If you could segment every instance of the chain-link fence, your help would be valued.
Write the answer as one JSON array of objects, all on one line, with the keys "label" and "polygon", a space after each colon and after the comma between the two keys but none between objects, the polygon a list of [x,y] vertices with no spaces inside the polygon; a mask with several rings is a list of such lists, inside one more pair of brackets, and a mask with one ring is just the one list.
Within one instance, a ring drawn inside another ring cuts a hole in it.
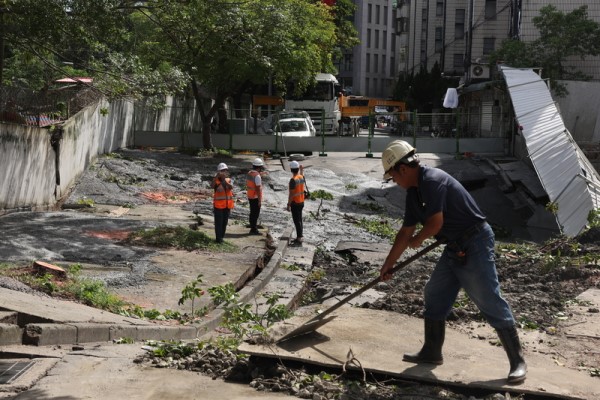
[{"label": "chain-link fence", "polygon": [[41,91],[33,91],[28,89],[9,87],[0,87],[0,121],[35,126],[46,126],[58,123],[67,119],[85,107],[99,101],[101,94],[88,87],[76,85],[77,86]]}]

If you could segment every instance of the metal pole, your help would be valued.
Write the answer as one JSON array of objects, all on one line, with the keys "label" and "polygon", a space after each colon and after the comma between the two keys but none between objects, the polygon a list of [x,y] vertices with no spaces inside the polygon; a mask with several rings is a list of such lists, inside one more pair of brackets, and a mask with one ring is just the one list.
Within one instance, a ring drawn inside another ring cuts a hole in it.
[{"label": "metal pole", "polygon": [[326,157],[327,155],[325,152],[325,111],[323,108],[321,111],[321,151],[319,154],[320,157]]},{"label": "metal pole", "polygon": [[367,158],[372,158],[373,156],[372,152],[371,151],[371,139],[374,135],[374,121],[373,114],[371,110],[369,110],[369,123],[368,144],[368,151],[366,155]]},{"label": "metal pole", "polygon": [[457,110],[457,120],[456,139],[456,159],[460,159],[460,150],[459,145],[460,139],[459,141],[460,135],[460,129],[459,124],[460,118],[460,111]]}]

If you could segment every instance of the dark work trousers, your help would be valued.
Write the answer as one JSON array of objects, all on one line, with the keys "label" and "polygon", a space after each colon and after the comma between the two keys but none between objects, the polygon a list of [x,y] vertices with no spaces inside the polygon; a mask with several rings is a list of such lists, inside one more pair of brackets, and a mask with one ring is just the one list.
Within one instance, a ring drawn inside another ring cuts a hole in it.
[{"label": "dark work trousers", "polygon": [[257,228],[257,224],[260,212],[260,206],[259,199],[257,198],[255,199],[249,199],[250,213],[249,218],[249,222],[251,230],[256,230]]},{"label": "dark work trousers", "polygon": [[214,217],[215,235],[216,242],[222,242],[225,235],[229,217],[230,213],[230,209],[226,208],[223,209],[213,208]]},{"label": "dark work trousers", "polygon": [[295,236],[298,238],[303,238],[303,227],[302,214],[304,203],[296,203],[292,202],[290,206],[292,216],[296,231],[297,235]]}]

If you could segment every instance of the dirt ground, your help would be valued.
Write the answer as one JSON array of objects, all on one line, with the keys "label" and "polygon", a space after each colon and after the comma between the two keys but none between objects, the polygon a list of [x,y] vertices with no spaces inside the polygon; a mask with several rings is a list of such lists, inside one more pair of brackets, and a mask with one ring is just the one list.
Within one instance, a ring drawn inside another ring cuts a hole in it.
[{"label": "dirt ground", "polygon": [[[558,232],[546,232],[545,241],[530,241],[540,235],[503,237],[498,243],[497,266],[503,294],[509,302],[520,325],[525,351],[539,351],[555,355],[556,363],[598,374],[600,366],[599,334],[594,332],[573,334],[568,328],[598,316],[599,309],[576,297],[589,288],[599,288],[600,276],[600,231],[594,228],[572,241],[557,237]],[[313,283],[311,290],[313,300],[331,292],[342,292],[348,287],[367,283],[376,276],[381,265],[381,258],[353,251],[335,252],[338,242],[345,240],[377,244],[389,244],[389,240],[367,231],[355,223],[363,219],[377,220],[387,218],[397,224],[402,212],[403,196],[400,189],[381,182],[380,161],[354,156],[352,164],[332,158],[320,159],[313,157],[305,161],[307,181],[311,191],[321,189],[333,194],[333,201],[308,201],[305,210],[305,239],[318,246],[312,270],[324,270],[324,279]],[[81,177],[64,203],[64,207],[73,207],[86,201],[124,207],[137,207],[150,204],[179,204],[182,209],[208,215],[212,213],[209,186],[217,164],[224,161],[230,166],[237,194],[242,192],[246,173],[255,154],[241,155],[231,158],[201,157],[169,151],[145,151],[130,149],[102,157]],[[437,259],[436,254],[430,254],[415,262],[388,282],[377,287],[382,297],[362,307],[393,311],[414,316],[421,316],[423,301],[423,287]],[[287,185],[290,175],[278,160],[269,160],[269,173],[264,177],[265,198],[260,221],[276,240],[291,222],[290,216],[283,208],[287,195]],[[524,233],[528,229],[517,225],[522,219],[517,212],[512,212],[510,201],[502,199],[494,177],[484,169],[485,184],[474,189],[476,199],[494,197],[496,203],[483,206],[485,213],[496,211],[489,219],[506,222],[502,232]],[[461,294],[449,319],[450,325],[483,340],[496,341],[495,334],[483,320],[471,302]],[[241,224],[247,220],[248,208],[240,195],[231,218]]]}]

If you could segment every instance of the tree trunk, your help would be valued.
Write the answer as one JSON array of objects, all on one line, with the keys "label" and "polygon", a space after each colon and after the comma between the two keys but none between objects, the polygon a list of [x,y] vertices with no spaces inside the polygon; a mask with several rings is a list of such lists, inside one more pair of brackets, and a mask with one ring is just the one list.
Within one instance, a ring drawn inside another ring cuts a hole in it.
[{"label": "tree trunk", "polygon": [[202,136],[203,148],[206,150],[210,150],[213,148],[211,134],[211,125],[212,117],[215,115],[214,106],[209,109],[208,113],[205,112],[203,99],[200,93],[199,88],[196,81],[192,79],[191,83],[193,95],[196,102],[196,106],[199,112],[202,123]]}]

